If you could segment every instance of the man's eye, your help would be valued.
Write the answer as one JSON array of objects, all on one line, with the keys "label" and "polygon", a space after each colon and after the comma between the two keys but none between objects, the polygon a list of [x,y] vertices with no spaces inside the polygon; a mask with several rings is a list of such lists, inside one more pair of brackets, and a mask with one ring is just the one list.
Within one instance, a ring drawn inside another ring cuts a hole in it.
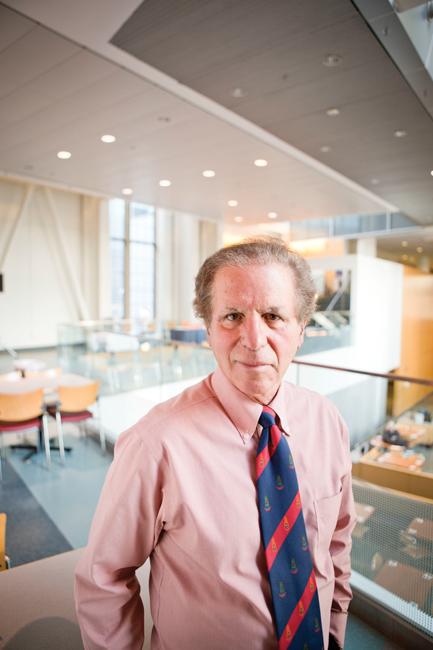
[{"label": "man's eye", "polygon": [[239,319],[240,315],[237,313],[229,313],[231,314],[227,314],[225,318],[229,321],[232,322],[233,322]]},{"label": "man's eye", "polygon": [[280,316],[276,314],[272,313],[268,313],[266,314],[265,315],[265,319],[269,321],[275,321],[280,320]]}]

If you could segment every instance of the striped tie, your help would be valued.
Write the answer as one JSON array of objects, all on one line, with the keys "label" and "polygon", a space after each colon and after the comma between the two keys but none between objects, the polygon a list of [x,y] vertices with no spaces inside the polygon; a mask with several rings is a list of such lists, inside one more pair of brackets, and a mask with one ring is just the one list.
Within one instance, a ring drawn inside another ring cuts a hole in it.
[{"label": "striped tie", "polygon": [[315,577],[308,544],[295,468],[288,444],[275,422],[275,412],[265,405],[259,422],[263,429],[259,442],[256,460],[257,484],[261,532],[265,552],[274,609],[274,619],[279,649],[304,650],[323,650],[323,640],[320,619],[320,610]]}]

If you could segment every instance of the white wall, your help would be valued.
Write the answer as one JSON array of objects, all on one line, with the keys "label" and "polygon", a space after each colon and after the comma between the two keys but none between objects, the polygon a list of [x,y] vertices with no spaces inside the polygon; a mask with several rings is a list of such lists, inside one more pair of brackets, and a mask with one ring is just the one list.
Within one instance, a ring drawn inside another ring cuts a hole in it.
[{"label": "white wall", "polygon": [[[96,199],[86,199],[75,193],[35,186],[24,211],[20,207],[27,188],[26,184],[0,178],[0,261],[6,253],[1,271],[4,275],[4,290],[0,295],[0,340],[7,346],[19,349],[57,344],[57,324],[61,322],[73,322],[83,317],[98,318],[101,300],[99,262],[100,245],[107,248],[108,242],[98,240],[100,217],[99,211],[100,201]],[[9,246],[5,249],[12,229],[20,212],[21,216]],[[107,286],[102,293],[107,294]]]},{"label": "white wall", "polygon": [[[350,346],[303,356],[299,359],[327,365],[383,373],[388,373],[400,365],[402,309],[403,267],[399,264],[363,255],[349,255],[340,257],[310,259],[309,263],[313,269],[351,269],[351,284],[352,342]],[[362,375],[322,369],[298,366],[294,364],[288,369],[287,378],[295,383],[328,396],[337,406],[348,424],[352,445],[370,436],[385,419],[388,380],[368,377]]]},{"label": "white wall", "polygon": [[189,321],[194,320],[193,309],[192,305],[194,296],[194,281],[200,265],[205,258],[220,247],[222,238],[221,228],[217,222],[206,221],[195,215],[174,211],[157,209],[157,319],[162,323],[168,320],[179,321],[184,320]]}]

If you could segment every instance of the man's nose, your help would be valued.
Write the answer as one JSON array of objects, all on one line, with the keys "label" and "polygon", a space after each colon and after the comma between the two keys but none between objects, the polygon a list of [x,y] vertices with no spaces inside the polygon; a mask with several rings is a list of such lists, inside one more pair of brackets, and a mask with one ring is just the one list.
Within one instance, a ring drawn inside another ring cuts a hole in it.
[{"label": "man's nose", "polygon": [[243,345],[251,351],[256,351],[266,344],[265,326],[259,314],[253,314],[255,315],[246,317],[242,325],[241,341]]}]

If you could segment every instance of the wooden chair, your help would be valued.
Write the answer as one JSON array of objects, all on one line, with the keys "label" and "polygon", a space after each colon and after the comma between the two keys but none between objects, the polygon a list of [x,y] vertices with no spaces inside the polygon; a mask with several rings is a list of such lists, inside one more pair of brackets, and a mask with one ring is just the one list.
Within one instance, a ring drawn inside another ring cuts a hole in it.
[{"label": "wooden chair", "polygon": [[[0,454],[3,458],[3,435],[9,433],[13,433],[36,428],[44,442],[47,465],[50,466],[50,451],[47,415],[43,405],[43,389],[42,388],[31,391],[20,393],[0,393]],[[2,477],[1,457],[0,459],[0,480]]]},{"label": "wooden chair", "polygon": [[9,558],[6,554],[6,529],[7,515],[4,513],[0,513],[0,572],[10,568],[10,562]]},{"label": "wooden chair", "polygon": [[[80,423],[94,417],[93,413],[87,408],[98,402],[99,382],[93,381],[82,385],[70,386],[59,386],[58,391],[58,403],[53,407],[49,406],[49,411],[56,419],[58,430],[62,432],[62,423],[69,422]],[[106,447],[105,435],[99,419],[99,432],[101,448],[105,453]]]}]

